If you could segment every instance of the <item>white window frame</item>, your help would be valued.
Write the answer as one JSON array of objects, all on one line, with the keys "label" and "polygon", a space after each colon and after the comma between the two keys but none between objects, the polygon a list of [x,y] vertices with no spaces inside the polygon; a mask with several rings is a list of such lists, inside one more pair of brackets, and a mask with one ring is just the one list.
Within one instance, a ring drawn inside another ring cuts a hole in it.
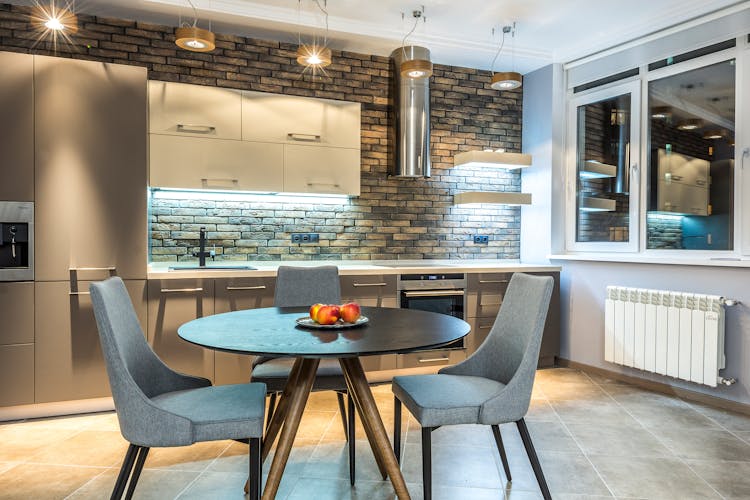
[{"label": "white window frame", "polygon": [[[642,82],[636,76],[628,79],[574,95],[568,99],[566,123],[566,152],[565,156],[566,174],[566,250],[574,252],[586,251],[607,252],[638,252],[640,235],[639,224],[642,185],[639,166],[641,146],[641,92]],[[629,169],[630,181],[628,234],[630,239],[626,242],[576,242],[577,207],[577,114],[580,106],[619,96],[625,94],[631,94],[631,106],[630,165]]]}]

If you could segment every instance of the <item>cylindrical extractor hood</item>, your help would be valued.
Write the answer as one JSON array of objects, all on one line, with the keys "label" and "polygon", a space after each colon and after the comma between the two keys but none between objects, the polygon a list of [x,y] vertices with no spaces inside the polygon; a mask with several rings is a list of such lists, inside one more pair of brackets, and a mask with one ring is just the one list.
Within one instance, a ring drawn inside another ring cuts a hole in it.
[{"label": "cylindrical extractor hood", "polygon": [[414,60],[430,60],[430,53],[427,48],[415,46],[399,47],[390,54],[393,79],[392,89],[393,105],[390,118],[390,125],[394,134],[391,141],[392,154],[389,163],[389,174],[396,177],[430,177],[430,101],[429,78],[412,78],[401,75],[400,67],[403,61]]}]

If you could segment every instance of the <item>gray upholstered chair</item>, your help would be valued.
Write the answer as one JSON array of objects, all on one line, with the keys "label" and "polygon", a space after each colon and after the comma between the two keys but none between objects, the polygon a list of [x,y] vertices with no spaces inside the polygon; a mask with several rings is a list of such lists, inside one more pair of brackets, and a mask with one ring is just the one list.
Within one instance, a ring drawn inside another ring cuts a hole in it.
[{"label": "gray upholstered chair", "polygon": [[511,476],[498,425],[515,421],[544,498],[551,499],[541,467],[524,420],[529,405],[545,321],[553,286],[553,278],[514,273],[497,317],[489,334],[478,350],[461,363],[441,369],[438,374],[394,377],[392,387],[395,397],[394,451],[400,459],[401,403],[406,406],[422,427],[422,453],[424,492],[425,499],[431,498],[431,432],[439,426],[461,424],[482,424],[491,426],[507,478],[510,483]]},{"label": "gray upholstered chair", "polygon": [[[274,305],[278,307],[289,307],[310,306],[316,303],[340,304],[341,300],[341,287],[337,267],[330,265],[313,267],[280,266],[277,272]],[[332,390],[336,392],[344,429],[349,447],[349,464],[351,485],[355,482],[355,417],[353,400],[348,396],[346,410],[343,396],[347,394],[347,387],[338,359],[323,359],[320,363],[312,391]],[[277,395],[282,393],[294,362],[293,358],[273,358],[260,356],[254,360],[251,380],[265,383],[270,397],[267,423],[273,415]]]},{"label": "gray upholstered chair", "polygon": [[130,444],[112,494],[112,498],[121,498],[129,481],[126,498],[131,498],[150,448],[185,446],[196,442],[229,439],[248,439],[250,444],[250,498],[260,498],[261,472],[261,438],[263,434],[265,387],[262,383],[239,384],[212,387],[209,380],[177,373],[168,368],[155,354],[146,341],[124,284],[120,278],[114,277],[90,286],[92,301],[121,433]]}]

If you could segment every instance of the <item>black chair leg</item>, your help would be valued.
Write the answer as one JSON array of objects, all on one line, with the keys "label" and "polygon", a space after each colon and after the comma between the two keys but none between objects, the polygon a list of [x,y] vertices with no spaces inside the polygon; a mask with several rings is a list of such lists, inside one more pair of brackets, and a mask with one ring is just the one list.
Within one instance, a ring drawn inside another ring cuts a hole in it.
[{"label": "black chair leg", "polygon": [[132,499],[135,489],[141,473],[144,466],[145,461],[150,450],[150,448],[146,447],[140,447],[127,491],[125,498],[128,500]]},{"label": "black chair leg", "polygon": [[355,484],[355,458],[356,454],[355,445],[356,441],[355,434],[355,412],[354,401],[351,395],[347,395],[347,428],[348,438],[349,466],[350,482],[352,486]]},{"label": "black chair leg", "polygon": [[394,453],[397,461],[400,465],[401,445],[401,425],[402,405],[399,399],[394,396],[394,432],[393,441]]},{"label": "black chair leg", "polygon": [[544,499],[547,500],[551,500],[551,496],[537,455],[533,446],[530,434],[526,425],[524,419],[519,419],[516,423],[530,461]]},{"label": "black chair leg", "polygon": [[491,427],[501,459],[508,483],[512,481],[511,473],[510,471],[508,462],[501,435],[500,430],[498,425],[492,425]]},{"label": "black chair leg", "polygon": [[266,431],[270,425],[275,409],[277,396],[277,392],[272,392],[270,395],[266,423],[265,429],[266,427]]},{"label": "black chair leg", "polygon": [[122,496],[132,471],[135,459],[140,447],[134,444],[130,444],[127,451],[111,496],[111,500],[119,500]]},{"label": "black chair leg", "polygon": [[347,413],[345,409],[345,405],[343,397],[343,393],[336,391],[337,399],[343,427],[345,436],[348,441],[349,435],[347,428]]},{"label": "black chair leg", "polygon": [[259,500],[261,496],[262,468],[261,453],[261,438],[251,438],[249,441],[249,495],[249,500]]},{"label": "black chair leg", "polygon": [[421,431],[422,445],[422,456],[423,480],[424,500],[431,500],[432,491],[431,478],[431,433],[434,428],[426,427],[422,427]]}]

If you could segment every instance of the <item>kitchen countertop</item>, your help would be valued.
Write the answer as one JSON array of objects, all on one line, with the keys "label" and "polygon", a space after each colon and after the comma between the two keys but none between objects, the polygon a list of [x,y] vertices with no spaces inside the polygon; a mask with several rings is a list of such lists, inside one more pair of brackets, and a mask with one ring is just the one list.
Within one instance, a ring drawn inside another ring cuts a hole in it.
[{"label": "kitchen countertop", "polygon": [[[275,277],[278,267],[282,265],[303,266],[337,265],[341,275],[371,275],[439,272],[443,273],[456,272],[478,273],[483,272],[553,272],[562,270],[560,266],[541,264],[526,264],[513,260],[501,260],[478,259],[474,260],[415,260],[393,261],[308,261],[221,261],[209,262],[205,269],[188,269],[170,270],[169,266],[197,266],[197,262],[155,262],[148,265],[148,279],[168,279],[242,277]],[[241,266],[253,266],[255,270],[241,269]],[[216,265],[224,268],[217,269]],[[237,266],[236,270],[231,266]]]}]

